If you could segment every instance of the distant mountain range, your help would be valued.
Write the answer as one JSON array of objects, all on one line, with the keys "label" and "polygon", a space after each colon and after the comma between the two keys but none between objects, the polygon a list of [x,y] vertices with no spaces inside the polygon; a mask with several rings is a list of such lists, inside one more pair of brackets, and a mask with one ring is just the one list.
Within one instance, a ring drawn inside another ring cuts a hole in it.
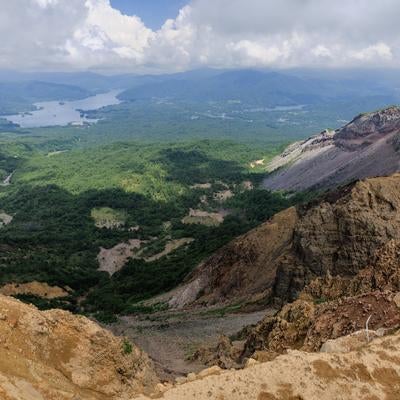
[{"label": "distant mountain range", "polygon": [[[392,71],[350,70],[328,72],[316,70],[291,70],[281,71],[200,69],[181,73],[162,75],[146,75],[124,74],[108,76],[91,72],[69,73],[23,73],[11,71],[0,71],[0,85],[9,84],[32,85],[47,84],[72,86],[93,93],[98,93],[113,89],[127,89],[120,96],[122,100],[129,101],[163,98],[194,102],[239,100],[245,103],[265,106],[309,104],[367,98],[380,98],[383,104],[400,101],[400,78]],[[53,94],[60,99],[66,96],[65,87],[54,86]],[[10,92],[0,87],[4,98],[3,90]],[[26,98],[31,96],[28,90]]]},{"label": "distant mountain range", "polygon": [[157,82],[148,82],[127,90],[120,96],[122,100],[129,101],[157,98],[167,98],[176,100],[201,102],[208,101],[223,101],[236,100],[248,104],[268,106],[281,106],[305,104],[313,104],[369,97],[381,97],[388,101],[396,102],[400,98],[396,88],[378,80],[370,79],[369,75],[349,78],[345,76],[341,79],[337,78],[304,76],[298,73],[245,70],[223,71],[217,74],[186,73],[160,77]]},{"label": "distant mountain range", "polygon": [[22,111],[29,111],[32,107],[33,103],[42,101],[61,100],[72,100],[81,99],[90,96],[90,91],[77,86],[63,84],[59,84],[39,81],[29,81],[9,82],[0,82],[0,115],[5,115],[15,113]]}]

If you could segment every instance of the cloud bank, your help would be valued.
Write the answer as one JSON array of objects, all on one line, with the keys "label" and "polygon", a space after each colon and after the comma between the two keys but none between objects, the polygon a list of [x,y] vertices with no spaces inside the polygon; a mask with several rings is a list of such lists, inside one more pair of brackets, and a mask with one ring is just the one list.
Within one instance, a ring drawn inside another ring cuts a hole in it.
[{"label": "cloud bank", "polygon": [[109,0],[0,0],[0,68],[62,70],[87,70],[146,72],[170,72],[208,66],[220,68],[269,67],[279,68],[300,67],[400,66],[400,26],[398,19],[400,4],[399,0],[328,0],[194,0],[182,9],[174,20],[167,20],[160,30],[154,31],[145,26],[139,16],[128,16],[111,7]]}]

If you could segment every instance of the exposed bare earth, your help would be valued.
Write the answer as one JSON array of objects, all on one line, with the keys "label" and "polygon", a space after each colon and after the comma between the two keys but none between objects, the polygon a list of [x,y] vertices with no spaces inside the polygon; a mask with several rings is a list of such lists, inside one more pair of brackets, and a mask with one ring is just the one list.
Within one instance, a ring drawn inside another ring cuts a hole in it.
[{"label": "exposed bare earth", "polygon": [[65,289],[55,286],[50,286],[46,283],[34,281],[27,283],[13,283],[7,284],[0,288],[0,294],[8,296],[12,296],[24,294],[31,295],[43,298],[50,299],[62,298],[67,296],[70,294]]},{"label": "exposed bare earth", "polygon": [[133,239],[125,243],[121,243],[117,245],[110,249],[101,248],[97,258],[100,266],[98,270],[107,272],[111,275],[122,269],[128,260],[133,257],[135,253],[141,248],[142,241],[137,239]]},{"label": "exposed bare earth", "polygon": [[11,223],[13,219],[14,218],[10,215],[3,212],[0,212],[0,228]]},{"label": "exposed bare earth", "polygon": [[178,239],[172,240],[167,242],[165,248],[162,252],[159,253],[149,257],[145,257],[144,260],[147,262],[152,262],[157,260],[171,253],[179,248],[183,246],[191,243],[195,239],[191,238],[180,238],[182,239]]},{"label": "exposed bare earth", "polygon": [[[325,277],[313,280],[300,295],[299,299],[286,305],[275,315],[266,317],[254,326],[246,327],[239,335],[244,341],[239,345],[230,341],[227,337],[222,338],[214,348],[200,348],[193,357],[209,365],[217,365],[224,368],[243,364],[248,357],[272,359],[290,349],[309,351],[316,351],[327,346],[332,340],[351,334],[366,328],[382,335],[400,328],[400,242],[392,240],[379,249],[370,265],[351,278],[339,275],[334,277],[329,274]],[[345,348],[348,343],[340,343],[341,349]],[[368,338],[367,334],[357,336],[359,342],[360,337]]]},{"label": "exposed bare earth", "polygon": [[214,193],[213,197],[214,199],[215,200],[222,203],[223,202],[224,202],[230,198],[232,198],[234,195],[232,191],[230,190],[225,190],[218,192]]},{"label": "exposed bare earth", "polygon": [[[400,398],[400,333],[395,335],[375,340],[370,344],[350,353],[308,353],[297,351],[293,351],[286,355],[280,356],[273,361],[264,363],[250,362],[247,368],[237,371],[223,371],[214,367],[197,375],[191,374],[186,381],[171,388],[159,386],[159,394],[156,398],[172,400],[207,400],[211,399],[224,400],[340,400],[396,400]],[[149,398],[140,395],[137,399],[144,400]]]},{"label": "exposed bare earth", "polygon": [[91,211],[91,215],[97,228],[116,229],[122,228],[125,224],[126,220],[126,210],[118,210],[107,207],[103,207],[101,208],[93,208]]},{"label": "exposed bare earth", "polygon": [[297,221],[297,212],[293,207],[278,214],[270,221],[233,241],[199,266],[187,279],[187,283],[169,294],[169,303],[171,307],[180,308],[190,304],[208,305],[218,303],[222,303],[226,300],[232,300],[239,301],[244,298],[248,301],[254,295],[255,299],[267,296],[271,291],[276,271],[273,267],[277,262],[279,256],[290,246],[294,227]]},{"label": "exposed bare earth", "polygon": [[230,213],[225,210],[221,210],[218,212],[211,212],[199,210],[190,209],[189,215],[182,219],[182,223],[187,224],[199,224],[209,226],[217,226],[221,224],[226,216]]},{"label": "exposed bare earth", "polygon": [[[400,332],[377,339],[375,333],[371,332],[372,342],[366,343],[366,331],[329,342],[322,352],[309,353],[301,351],[291,351],[268,362],[260,362],[250,358],[242,370],[223,370],[215,366],[195,373],[191,372],[184,378],[178,378],[175,384],[160,384],[154,372],[151,361],[133,345],[127,346],[124,340],[117,338],[88,319],[58,310],[41,312],[12,298],[0,296],[0,399],[9,400],[147,400],[156,398],[170,400],[318,400],[322,399],[333,400],[341,399],[352,400],[397,400],[400,396]],[[184,326],[188,323],[188,336],[195,334],[215,337],[215,318],[197,318],[180,321]],[[239,315],[221,320],[221,330],[238,329],[242,322],[249,322],[249,315]],[[142,337],[151,335],[151,321],[127,320],[128,329],[142,329]],[[170,341],[175,345],[185,330],[177,326],[179,338],[173,339],[174,326],[163,342],[157,340],[153,350],[163,351]],[[169,323],[173,324],[173,317],[168,321],[158,321],[157,330],[169,330]]]},{"label": "exposed bare earth", "polygon": [[359,116],[337,132],[326,131],[302,142],[296,143],[290,146],[280,155],[271,161],[266,167],[272,173],[264,180],[264,187],[275,190],[303,190],[309,188],[329,188],[358,179],[374,176],[385,176],[400,171],[399,139],[400,125],[400,108],[392,107],[385,110]]},{"label": "exposed bare earth", "polygon": [[153,371],[151,362],[139,349],[132,345],[130,352],[124,351],[123,340],[115,337],[110,333],[86,318],[58,310],[40,312],[35,307],[26,305],[17,300],[0,295],[0,399],[5,400],[70,400],[74,399],[91,400],[116,400],[129,399],[152,388],[158,381]]},{"label": "exposed bare earth", "polygon": [[127,242],[121,243],[109,249],[101,248],[97,258],[100,266],[98,270],[108,272],[111,276],[123,268],[129,259],[142,259],[147,262],[153,262],[171,253],[184,245],[190,244],[193,240],[192,238],[183,238],[179,239],[171,240],[167,242],[163,251],[154,255],[147,257],[143,256],[143,251],[146,249],[141,247],[145,242],[138,239],[132,239]]},{"label": "exposed bare earth", "polygon": [[190,188],[195,189],[209,189],[213,186],[212,185],[211,183],[197,183],[199,184],[195,184],[191,186],[190,187]]},{"label": "exposed bare earth", "polygon": [[14,171],[5,178],[1,184],[0,182],[0,186],[9,186],[11,183],[11,181],[15,171]]},{"label": "exposed bare earth", "polygon": [[265,164],[265,160],[263,159],[259,159],[261,160],[256,160],[250,163],[250,167],[254,169],[255,168],[258,166],[264,166]]}]

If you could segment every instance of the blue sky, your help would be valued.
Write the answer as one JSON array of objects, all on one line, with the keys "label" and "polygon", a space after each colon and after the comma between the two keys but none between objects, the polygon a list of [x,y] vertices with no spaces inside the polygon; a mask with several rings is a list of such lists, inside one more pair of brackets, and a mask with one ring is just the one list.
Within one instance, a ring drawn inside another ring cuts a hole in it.
[{"label": "blue sky", "polygon": [[189,2],[186,0],[111,0],[111,5],[126,14],[131,15],[137,15],[144,21],[145,25],[153,29],[157,29],[161,27],[165,20],[169,18],[175,19],[180,9]]}]

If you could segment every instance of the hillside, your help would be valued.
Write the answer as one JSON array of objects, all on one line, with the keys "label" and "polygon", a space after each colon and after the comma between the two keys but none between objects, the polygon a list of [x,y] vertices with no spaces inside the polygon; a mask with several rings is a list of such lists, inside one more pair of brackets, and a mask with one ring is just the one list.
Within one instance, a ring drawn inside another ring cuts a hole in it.
[{"label": "hillside", "polygon": [[[223,247],[201,264],[186,279],[186,284],[164,296],[151,300],[159,313],[140,320],[123,317],[124,323],[113,325],[113,330],[131,337],[133,329],[152,339],[156,336],[160,347],[152,350],[166,357],[171,347],[188,341],[182,336],[184,327],[203,325],[210,338],[220,326],[231,337],[222,337],[216,346],[197,347],[180,371],[194,371],[172,383],[168,381],[160,385],[155,370],[168,380],[174,376],[171,362],[154,366],[146,355],[126,339],[117,338],[87,319],[60,310],[42,311],[0,294],[0,393],[7,400],[70,399],[77,395],[83,400],[121,400],[159,398],[178,400],[211,398],[220,399],[337,399],[337,393],[346,393],[346,398],[397,399],[400,393],[399,347],[400,307],[399,239],[400,173],[387,177],[365,179],[332,192],[307,204],[289,208],[275,215],[272,219]],[[42,292],[43,297],[64,296],[70,288],[57,288],[35,282],[30,285],[7,285],[8,294]],[[224,308],[244,312],[251,301],[265,310],[256,314],[240,315],[230,321],[217,313]],[[267,303],[283,306],[273,315]],[[194,307],[201,308],[196,321],[186,319],[195,316]],[[210,369],[200,371],[197,365],[209,365]],[[141,304],[142,311],[152,307]],[[232,334],[234,325],[241,330]],[[363,331],[368,320],[369,332]],[[166,312],[171,312],[171,319],[166,319]],[[241,329],[246,320],[251,324]]]},{"label": "hillside", "polygon": [[[203,141],[178,143],[121,143],[89,149],[72,150],[61,152],[38,152],[27,146],[9,146],[2,149],[0,156],[0,176],[4,178],[14,172],[10,185],[0,187],[1,204],[0,212],[12,217],[11,222],[0,229],[0,266],[2,270],[0,286],[15,283],[45,282],[51,286],[68,287],[72,289],[66,298],[49,302],[28,294],[18,296],[41,307],[66,307],[69,311],[105,312],[110,316],[133,311],[137,302],[172,289],[200,262],[235,237],[251,229],[280,211],[300,201],[301,196],[290,198],[257,188],[263,175],[248,166],[252,159],[259,158],[270,158],[271,150],[224,141]],[[112,270],[112,276],[102,271]]]},{"label": "hillside", "polygon": [[0,399],[5,400],[68,400],[72,399],[95,400],[128,399],[139,393],[149,392],[158,381],[152,368],[152,364],[146,355],[133,345],[121,338],[117,338],[91,321],[81,316],[75,316],[67,312],[56,310],[41,312],[32,306],[26,305],[17,300],[0,295]]},{"label": "hillside", "polygon": [[196,305],[201,306],[236,302],[261,301],[280,303],[295,300],[306,285],[313,279],[328,275],[350,277],[355,275],[368,264],[377,250],[391,240],[399,237],[400,233],[399,211],[400,207],[400,173],[389,177],[372,178],[349,185],[332,192],[306,205],[288,209],[276,215],[269,221],[231,242],[201,264],[188,276],[184,285],[165,296],[170,306],[180,308]]},{"label": "hillside", "polygon": [[90,96],[90,91],[74,85],[59,84],[39,81],[13,82],[0,82],[0,115],[8,115],[25,111],[30,111],[34,108],[33,103],[44,101],[59,100],[75,100],[84,98]]},{"label": "hillside", "polygon": [[270,173],[264,181],[264,186],[272,190],[292,190],[297,191],[311,188],[316,189],[332,188],[338,185],[354,180],[374,176],[388,175],[400,170],[399,140],[400,118],[400,107],[391,107],[386,109],[357,116],[354,120],[342,128],[335,131],[325,131],[304,141],[290,145],[283,153],[275,158],[267,165],[267,169]]},{"label": "hillside", "polygon": [[146,400],[153,398],[177,400],[204,399],[246,399],[253,400],[308,399],[312,400],[320,398],[336,400],[338,393],[345,393],[347,399],[397,399],[400,392],[399,352],[400,338],[398,331],[378,339],[375,332],[370,331],[372,342],[368,342],[366,332],[359,332],[355,335],[345,336],[329,342],[318,352],[290,351],[270,361],[249,359],[244,369],[225,371],[216,366],[180,378],[173,384],[169,382],[159,383],[148,357],[125,339],[117,338],[87,319],[58,310],[41,312],[12,298],[0,296],[0,331],[2,339],[0,343],[0,397],[5,400],[65,400],[70,399],[93,400]]}]

